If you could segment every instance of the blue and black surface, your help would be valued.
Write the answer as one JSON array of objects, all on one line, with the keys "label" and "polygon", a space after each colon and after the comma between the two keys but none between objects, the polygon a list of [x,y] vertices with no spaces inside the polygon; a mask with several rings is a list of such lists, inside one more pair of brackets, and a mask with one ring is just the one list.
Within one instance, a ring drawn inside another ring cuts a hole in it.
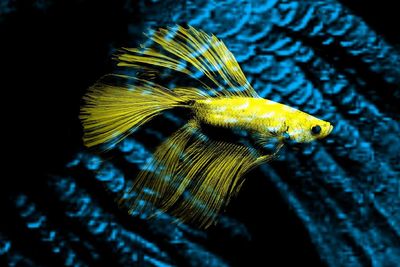
[{"label": "blue and black surface", "polygon": [[[79,1],[34,1],[4,0],[0,2],[1,78],[3,117],[3,157],[6,161],[1,179],[0,266],[293,266],[400,266],[399,100],[400,96],[400,47],[399,16],[395,1],[286,1],[270,0],[212,1],[128,0],[106,1],[83,0]],[[83,149],[78,115],[81,98],[87,88],[102,75],[113,71],[116,64],[109,59],[116,48],[137,45],[144,39],[142,33],[151,27],[167,26],[177,24],[188,24],[220,37],[235,55],[250,81],[261,96],[290,105],[332,122],[336,126],[329,139],[297,149],[286,148],[279,159],[249,173],[247,181],[239,195],[229,206],[217,225],[203,231],[190,226],[174,225],[168,216],[150,222],[139,217],[130,216],[113,202],[115,195],[126,190],[157,144],[179,126],[180,121],[173,116],[158,118],[148,127],[135,134],[106,154],[97,154]]]}]

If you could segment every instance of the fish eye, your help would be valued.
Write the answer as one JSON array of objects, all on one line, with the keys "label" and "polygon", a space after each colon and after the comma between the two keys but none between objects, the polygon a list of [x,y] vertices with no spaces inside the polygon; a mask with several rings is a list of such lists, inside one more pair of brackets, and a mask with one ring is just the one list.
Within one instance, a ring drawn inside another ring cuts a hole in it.
[{"label": "fish eye", "polygon": [[318,125],[314,126],[311,128],[311,133],[314,135],[316,135],[320,133],[321,131],[321,127]]}]

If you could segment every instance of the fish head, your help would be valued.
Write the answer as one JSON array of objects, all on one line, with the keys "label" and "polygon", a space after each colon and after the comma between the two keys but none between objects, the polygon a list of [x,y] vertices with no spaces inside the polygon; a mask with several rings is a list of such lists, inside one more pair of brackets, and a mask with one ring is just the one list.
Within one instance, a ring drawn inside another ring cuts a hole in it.
[{"label": "fish head", "polygon": [[283,135],[285,140],[289,140],[296,143],[308,143],[318,139],[322,139],[326,137],[330,134],[333,129],[333,125],[329,122],[322,120],[303,112],[300,112],[294,116],[290,118],[286,121],[286,130]]}]

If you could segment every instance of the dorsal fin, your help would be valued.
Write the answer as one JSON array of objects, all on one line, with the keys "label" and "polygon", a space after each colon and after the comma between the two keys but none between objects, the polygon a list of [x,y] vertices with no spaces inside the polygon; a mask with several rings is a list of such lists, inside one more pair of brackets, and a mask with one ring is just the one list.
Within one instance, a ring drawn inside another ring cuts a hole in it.
[{"label": "dorsal fin", "polygon": [[178,25],[167,29],[160,28],[151,35],[146,35],[157,45],[160,50],[142,45],[141,48],[126,48],[115,58],[119,61],[118,66],[124,66],[136,68],[163,67],[186,74],[194,78],[199,80],[202,76],[207,78],[212,84],[212,88],[217,88],[216,92],[204,83],[202,83],[203,87],[213,91],[211,93],[217,96],[228,96],[257,97],[257,94],[247,80],[233,54],[227,48],[223,42],[213,35],[209,35],[192,27],[185,28]]}]

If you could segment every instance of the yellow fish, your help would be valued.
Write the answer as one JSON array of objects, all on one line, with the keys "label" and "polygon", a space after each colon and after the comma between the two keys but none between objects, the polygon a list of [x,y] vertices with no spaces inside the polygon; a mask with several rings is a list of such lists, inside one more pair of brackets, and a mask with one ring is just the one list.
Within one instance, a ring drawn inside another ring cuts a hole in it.
[{"label": "yellow fish", "polygon": [[[243,175],[254,167],[273,158],[287,140],[303,143],[326,137],[334,129],[331,124],[301,111],[279,103],[259,97],[247,80],[235,58],[222,41],[216,37],[190,27],[178,26],[166,29],[160,29],[148,37],[154,45],[123,49],[115,57],[119,66],[133,69],[145,75],[133,77],[113,73],[110,76],[127,80],[125,84],[109,83],[101,80],[92,86],[84,98],[85,103],[81,109],[81,118],[84,129],[83,143],[89,147],[111,142],[119,142],[133,131],[165,110],[178,107],[189,110],[192,117],[185,125],[166,140],[155,150],[153,159],[134,181],[133,189],[138,195],[134,198],[121,197],[120,202],[127,204],[131,212],[168,212],[182,221],[196,223],[201,227],[207,227],[215,222],[218,214],[238,191],[243,182]],[[153,82],[151,77],[156,76],[162,69],[186,75],[199,84],[196,88],[186,87],[167,88]],[[246,132],[253,145],[210,138],[203,130],[209,126],[215,128]],[[262,148],[272,141],[276,142],[272,152],[267,152]]]}]

